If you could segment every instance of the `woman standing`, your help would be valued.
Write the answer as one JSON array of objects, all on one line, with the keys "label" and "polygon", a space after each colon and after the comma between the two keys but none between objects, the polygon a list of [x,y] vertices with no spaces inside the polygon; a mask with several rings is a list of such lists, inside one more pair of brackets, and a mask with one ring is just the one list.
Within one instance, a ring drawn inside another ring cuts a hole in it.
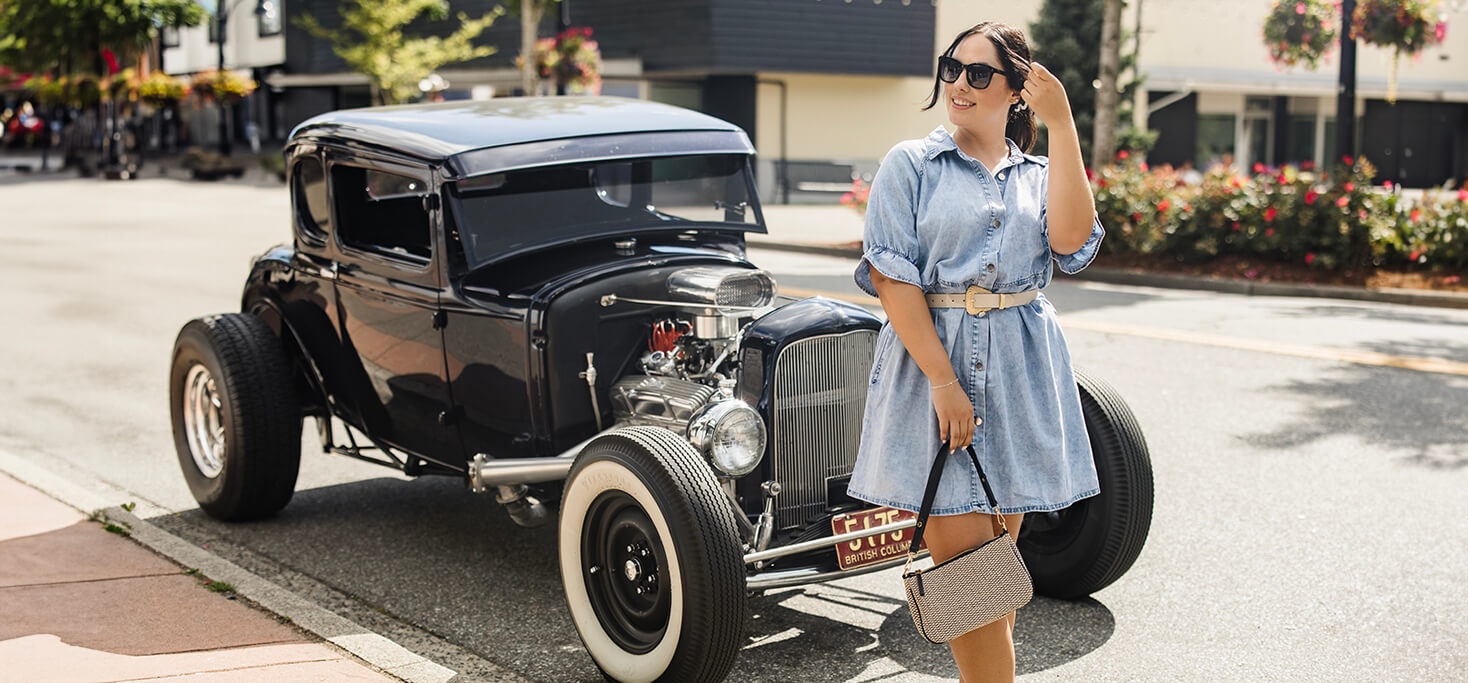
[{"label": "woman standing", "polygon": [[[850,495],[873,503],[917,512],[937,444],[945,441],[950,451],[974,445],[1000,506],[991,510],[969,458],[949,456],[925,535],[934,562],[942,562],[999,534],[997,514],[1003,514],[1010,534],[1019,532],[1024,513],[1059,509],[1100,492],[1069,356],[1054,308],[1039,291],[1050,281],[1052,259],[1067,273],[1076,273],[1094,259],[1103,235],[1086,176],[1074,121],[1061,83],[1039,63],[1033,63],[1023,33],[1010,26],[985,22],[960,33],[940,58],[928,109],[943,101],[955,132],[940,127],[924,139],[901,142],[887,154],[873,182],[866,216],[864,256],[854,275],[860,288],[879,297],[888,318],[878,337],[859,453],[849,488]],[[949,643],[965,683],[1014,678],[1013,614]],[[1049,128],[1050,159],[1025,154],[1035,141],[1037,115]]]}]

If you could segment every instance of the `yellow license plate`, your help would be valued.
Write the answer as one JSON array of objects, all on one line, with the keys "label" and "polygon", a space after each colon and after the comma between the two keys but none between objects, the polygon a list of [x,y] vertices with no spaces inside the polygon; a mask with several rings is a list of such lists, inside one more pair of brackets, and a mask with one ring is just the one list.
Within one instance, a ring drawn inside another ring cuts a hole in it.
[{"label": "yellow license plate", "polygon": [[[841,570],[850,570],[906,555],[915,529],[909,528],[858,539],[836,545],[838,565]],[[833,535],[841,534],[874,528],[917,517],[915,513],[886,507],[882,507],[835,516],[831,521]]]}]

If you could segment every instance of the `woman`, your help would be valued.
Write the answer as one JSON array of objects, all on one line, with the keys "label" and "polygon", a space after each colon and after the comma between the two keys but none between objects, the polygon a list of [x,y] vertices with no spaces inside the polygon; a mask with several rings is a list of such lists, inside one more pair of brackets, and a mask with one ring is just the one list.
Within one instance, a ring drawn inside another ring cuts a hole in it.
[{"label": "woman", "polygon": [[[854,275],[859,286],[880,299],[889,320],[878,337],[859,453],[850,484],[850,495],[878,504],[917,512],[934,452],[946,441],[948,460],[925,535],[934,562],[941,562],[994,537],[1000,529],[995,513],[1003,514],[1010,534],[1018,534],[1024,513],[1059,509],[1100,492],[1069,356],[1053,306],[1037,291],[1050,281],[1052,258],[1067,274],[1079,271],[1094,258],[1102,238],[1069,105],[1060,81],[1031,58],[1022,32],[1005,24],[983,23],[961,33],[940,58],[929,109],[941,98],[956,129],[951,135],[941,126],[925,139],[900,142],[886,156],[873,182],[867,212],[863,258]],[[1015,673],[1012,614],[949,643],[964,682],[1011,680]],[[991,510],[968,457],[950,454],[973,444],[1000,505]],[[1024,154],[1035,142],[1035,115],[1048,124],[1050,159]],[[945,301],[927,295],[956,293]],[[937,420],[919,418],[929,409]]]}]

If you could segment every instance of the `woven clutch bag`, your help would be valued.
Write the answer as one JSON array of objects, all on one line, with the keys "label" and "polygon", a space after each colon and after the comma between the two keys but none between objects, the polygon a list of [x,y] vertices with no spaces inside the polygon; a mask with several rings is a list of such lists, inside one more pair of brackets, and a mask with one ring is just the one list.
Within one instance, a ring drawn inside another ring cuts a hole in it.
[{"label": "woven clutch bag", "polygon": [[[910,550],[903,580],[910,611],[919,633],[931,643],[943,643],[1000,619],[1028,603],[1033,591],[1030,577],[1014,541],[1008,532],[1000,514],[1001,534],[977,547],[924,570],[914,570],[911,565],[916,554]],[[919,548],[943,469],[944,453],[941,447],[931,472],[910,549]],[[997,502],[971,445],[967,451],[975,466],[992,510],[998,511]]]}]

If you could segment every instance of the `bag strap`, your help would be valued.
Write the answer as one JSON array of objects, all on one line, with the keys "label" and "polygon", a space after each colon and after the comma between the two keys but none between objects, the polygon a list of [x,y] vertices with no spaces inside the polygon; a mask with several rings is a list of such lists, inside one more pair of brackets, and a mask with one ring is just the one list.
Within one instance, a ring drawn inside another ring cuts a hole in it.
[{"label": "bag strap", "polygon": [[[929,475],[913,538],[909,547],[908,560],[909,567],[916,556],[917,550],[920,546],[925,532],[926,523],[929,518],[944,468],[946,443],[940,445]],[[999,520],[1003,533],[1009,533],[1002,514],[999,514],[997,500],[978,460],[972,443],[965,449],[976,469],[989,504]]]}]

